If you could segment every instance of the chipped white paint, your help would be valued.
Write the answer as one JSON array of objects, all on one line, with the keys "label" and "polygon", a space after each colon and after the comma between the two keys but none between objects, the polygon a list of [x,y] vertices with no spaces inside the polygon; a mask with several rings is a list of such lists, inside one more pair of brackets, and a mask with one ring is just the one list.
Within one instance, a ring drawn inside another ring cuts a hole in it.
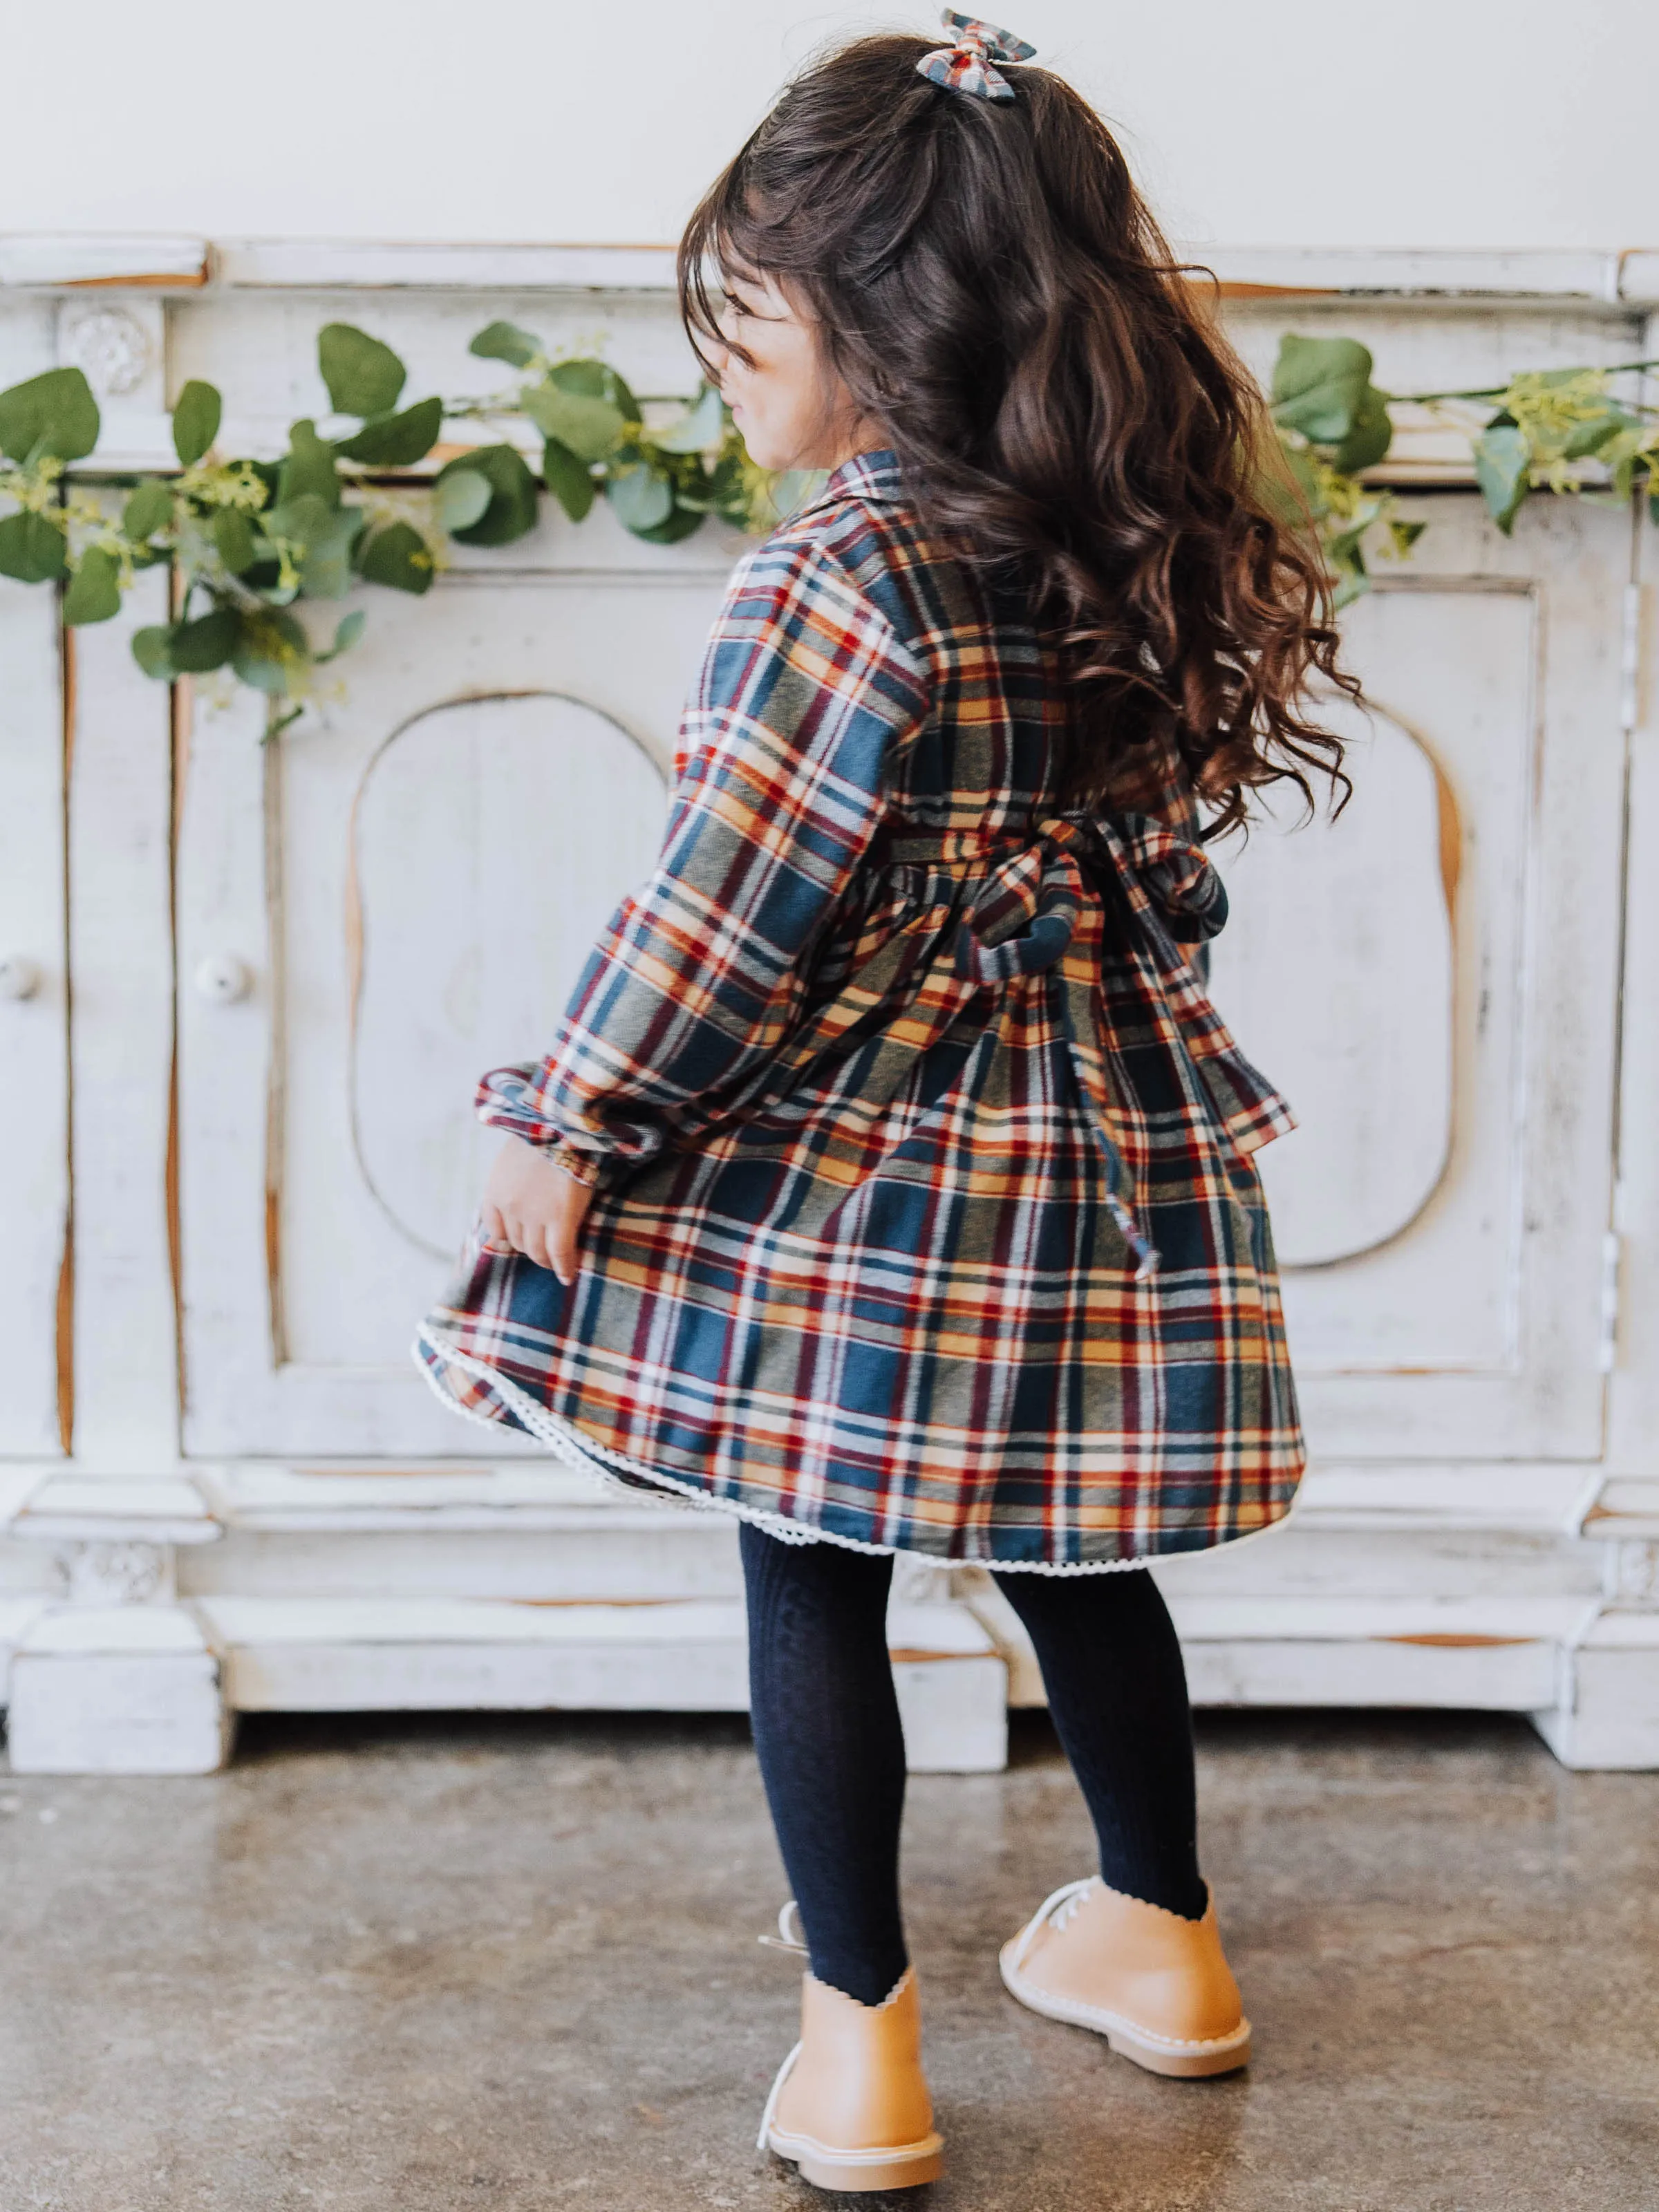
[{"label": "chipped white paint", "polygon": [[[349,1082],[356,1168],[387,1221],[414,1248],[447,1265],[471,1224],[482,1178],[500,1140],[456,1106],[466,1103],[484,1067],[525,1055],[524,1038],[544,1036],[574,983],[587,951],[619,899],[648,876],[659,844],[667,796],[659,763],[629,728],[572,696],[533,693],[459,700],[427,710],[386,738],[366,767],[354,801],[348,892],[352,958]],[[337,1264],[349,1286],[351,1257],[342,1252]]]},{"label": "chipped white paint", "polygon": [[1454,938],[1455,889],[1442,858],[1462,848],[1454,799],[1424,739],[1376,705],[1367,715],[1334,701],[1326,718],[1346,738],[1356,796],[1334,821],[1327,811],[1308,823],[1302,794],[1269,793],[1266,821],[1235,849],[1213,848],[1230,891],[1230,921],[1213,952],[1212,988],[1232,1024],[1291,1100],[1301,1125],[1292,1139],[1264,1150],[1261,1163],[1283,1266],[1324,1266],[1371,1252],[1411,1228],[1442,1182],[1450,1160],[1458,981]]},{"label": "chipped white paint", "polygon": [[[245,1597],[202,1600],[198,1607],[210,1640],[225,1656],[230,1701],[238,1710],[368,1710],[457,1707],[746,1711],[748,1701],[745,1624],[740,1601],[550,1605],[426,1598],[298,1600]],[[1005,1664],[988,1632],[963,1607],[896,1603],[887,1628],[909,1761],[913,1771],[994,1771],[1006,1763],[1007,1688]]]},{"label": "chipped white paint", "polygon": [[70,955],[75,1013],[71,1048],[76,1250],[73,1335],[76,1454],[80,1466],[117,1473],[159,1471],[177,1458],[177,1364],[165,1177],[172,1070],[171,743],[168,695],[139,672],[130,648],[135,629],[167,618],[167,576],[158,570],[139,576],[115,621],[72,633],[74,680],[70,808]]},{"label": "chipped white paint", "polygon": [[42,1455],[58,1450],[58,1304],[68,1231],[67,971],[64,903],[64,723],[58,641],[50,593],[0,583],[0,668],[3,669],[4,712],[0,714],[0,955],[9,985],[0,996],[0,1337],[6,1346],[6,1388],[0,1395],[0,1458]]},{"label": "chipped white paint", "polygon": [[[240,1004],[180,1001],[180,1145],[188,1447],[193,1453],[453,1453],[476,1447],[423,1387],[406,1358],[414,1320],[446,1280],[493,1143],[472,1118],[472,1088],[485,1066],[541,1050],[597,927],[650,869],[665,814],[665,775],[683,695],[721,587],[720,545],[699,540],[639,568],[568,569],[574,531],[551,520],[514,558],[445,578],[419,602],[384,594],[325,727],[285,739],[277,759],[262,759],[245,710],[198,718],[181,813],[179,952],[185,972],[234,946],[258,980]],[[281,853],[276,880],[264,886],[265,853]]]}]

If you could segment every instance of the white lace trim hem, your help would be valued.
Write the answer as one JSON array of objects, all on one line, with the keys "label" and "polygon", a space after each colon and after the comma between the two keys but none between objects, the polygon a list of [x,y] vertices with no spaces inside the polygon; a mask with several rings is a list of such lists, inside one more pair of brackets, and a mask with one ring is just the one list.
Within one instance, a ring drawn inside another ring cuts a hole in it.
[{"label": "white lace trim hem", "polygon": [[[1140,1570],[1186,1553],[1158,1553],[1099,1560],[1060,1562],[948,1558],[913,1547],[876,1543],[800,1523],[741,1500],[714,1495],[691,1481],[671,1475],[612,1449],[582,1437],[574,1425],[541,1405],[489,1364],[443,1343],[422,1324],[411,1347],[412,1357],[434,1395],[451,1412],[492,1430],[501,1425],[494,1418],[461,1403],[446,1390],[420,1349],[424,1343],[441,1360],[488,1384],[513,1411],[528,1431],[568,1463],[593,1476],[606,1490],[637,1501],[642,1482],[660,1492],[654,1501],[667,1509],[714,1511],[757,1525],[780,1541],[797,1545],[824,1542],[868,1555],[913,1558],[941,1568],[979,1566],[999,1573],[1025,1572],[1050,1577],[1067,1577]],[[1273,1533],[1289,1516],[1289,1510],[1278,1521],[1203,1548],[1231,1548]],[[618,1469],[639,1478],[634,1485],[619,1480]]]}]

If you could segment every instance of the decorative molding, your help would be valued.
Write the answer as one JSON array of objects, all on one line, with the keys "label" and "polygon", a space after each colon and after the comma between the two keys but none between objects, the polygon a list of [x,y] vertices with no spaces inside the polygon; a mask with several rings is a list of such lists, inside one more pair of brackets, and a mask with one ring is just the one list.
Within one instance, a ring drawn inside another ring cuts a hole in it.
[{"label": "decorative molding", "polygon": [[359,290],[403,289],[472,292],[602,291],[671,292],[674,288],[674,248],[665,245],[554,245],[285,240],[226,241],[214,248],[216,283],[228,289],[296,290]]},{"label": "decorative molding", "polygon": [[[528,243],[282,239],[209,240],[198,237],[18,233],[0,235],[0,288],[50,289],[86,286],[173,289],[337,290],[671,292],[674,283],[674,248],[666,243]],[[1240,301],[1318,297],[1471,304],[1528,300],[1575,302],[1617,313],[1659,301],[1659,249],[1508,250],[1255,246],[1188,241],[1176,249],[1190,264],[1212,270],[1229,296]]]},{"label": "decorative molding", "polygon": [[105,1544],[173,1545],[211,1542],[222,1530],[195,1484],[181,1477],[94,1477],[57,1472],[34,1485],[3,1532],[9,1536],[56,1544]]},{"label": "decorative molding", "polygon": [[207,240],[198,238],[90,234],[0,234],[0,289],[57,289],[87,286],[196,290],[209,282],[211,253]]},{"label": "decorative molding", "polygon": [[1646,1612],[1659,1612],[1659,1540],[1623,1538],[1607,1544],[1605,1564],[1605,1591],[1610,1607]]},{"label": "decorative molding", "polygon": [[62,1598],[75,1607],[112,1607],[171,1602],[174,1595],[173,1555],[171,1546],[141,1541],[120,1540],[70,1544],[57,1550],[54,1562]]},{"label": "decorative molding", "polygon": [[60,326],[59,353],[65,362],[81,368],[95,393],[103,398],[123,398],[137,389],[151,373],[155,362],[155,349],[145,324],[123,305],[108,303],[94,306],[78,304],[65,310]]}]

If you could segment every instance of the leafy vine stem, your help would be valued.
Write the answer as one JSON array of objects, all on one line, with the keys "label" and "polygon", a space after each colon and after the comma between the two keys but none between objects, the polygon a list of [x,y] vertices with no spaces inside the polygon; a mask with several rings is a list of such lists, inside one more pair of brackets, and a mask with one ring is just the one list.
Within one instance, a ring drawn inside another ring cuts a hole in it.
[{"label": "leafy vine stem", "polygon": [[[136,632],[131,648],[144,673],[162,681],[225,671],[265,697],[267,738],[302,714],[321,671],[357,641],[366,616],[352,608],[321,637],[294,611],[301,603],[343,601],[359,583],[423,594],[458,545],[504,546],[536,527],[544,495],[580,524],[601,498],[633,535],[657,545],[680,543],[713,515],[751,535],[765,532],[800,501],[803,478],[770,476],[750,462],[717,392],[705,386],[690,398],[638,398],[615,368],[597,356],[555,357],[530,332],[497,320],[477,333],[470,350],[514,372],[508,389],[489,399],[402,401],[408,372],[392,349],[353,325],[330,323],[319,333],[318,363],[331,409],[330,434],[302,417],[274,459],[221,454],[222,395],[205,381],[185,383],[170,418],[178,471],[98,488],[69,472],[95,453],[101,425],[95,399],[80,368],[56,368],[0,393],[0,575],[61,586],[63,620],[76,627],[112,619],[138,571],[173,564],[176,617]],[[1476,483],[1493,521],[1506,532],[1533,492],[1648,501],[1659,520],[1659,410],[1632,388],[1652,362],[1516,374],[1501,386],[1395,396],[1373,384],[1371,354],[1356,339],[1284,337],[1267,396],[1276,446],[1260,460],[1263,489],[1289,524],[1316,532],[1341,605],[1370,587],[1370,556],[1407,557],[1425,525],[1401,517],[1395,494],[1379,480],[1401,405],[1425,409],[1467,436]],[[532,431],[540,444],[538,475],[512,437],[440,446],[445,423]]]}]

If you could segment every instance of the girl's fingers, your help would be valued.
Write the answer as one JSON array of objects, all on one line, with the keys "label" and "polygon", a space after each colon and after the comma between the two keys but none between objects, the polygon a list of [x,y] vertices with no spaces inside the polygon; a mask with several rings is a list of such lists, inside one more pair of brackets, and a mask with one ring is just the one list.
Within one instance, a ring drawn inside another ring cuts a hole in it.
[{"label": "girl's fingers", "polygon": [[566,1177],[570,1187],[564,1194],[564,1201],[550,1231],[550,1245],[555,1271],[562,1283],[568,1285],[574,1281],[579,1267],[579,1247],[584,1224],[593,1200],[593,1187]]},{"label": "girl's fingers", "polygon": [[568,1286],[574,1279],[576,1272],[575,1252],[576,1237],[574,1231],[568,1224],[561,1224],[548,1234],[549,1264],[561,1283]]},{"label": "girl's fingers", "polygon": [[[592,1197],[590,1188],[552,1168],[550,1183],[533,1177],[521,1203],[512,1187],[513,1176],[507,1176],[500,1200],[487,1196],[480,1210],[486,1249],[499,1253],[518,1252],[553,1273],[568,1287],[578,1273],[577,1250],[582,1224]],[[504,1155],[509,1166],[517,1164],[516,1155],[510,1152]]]}]

